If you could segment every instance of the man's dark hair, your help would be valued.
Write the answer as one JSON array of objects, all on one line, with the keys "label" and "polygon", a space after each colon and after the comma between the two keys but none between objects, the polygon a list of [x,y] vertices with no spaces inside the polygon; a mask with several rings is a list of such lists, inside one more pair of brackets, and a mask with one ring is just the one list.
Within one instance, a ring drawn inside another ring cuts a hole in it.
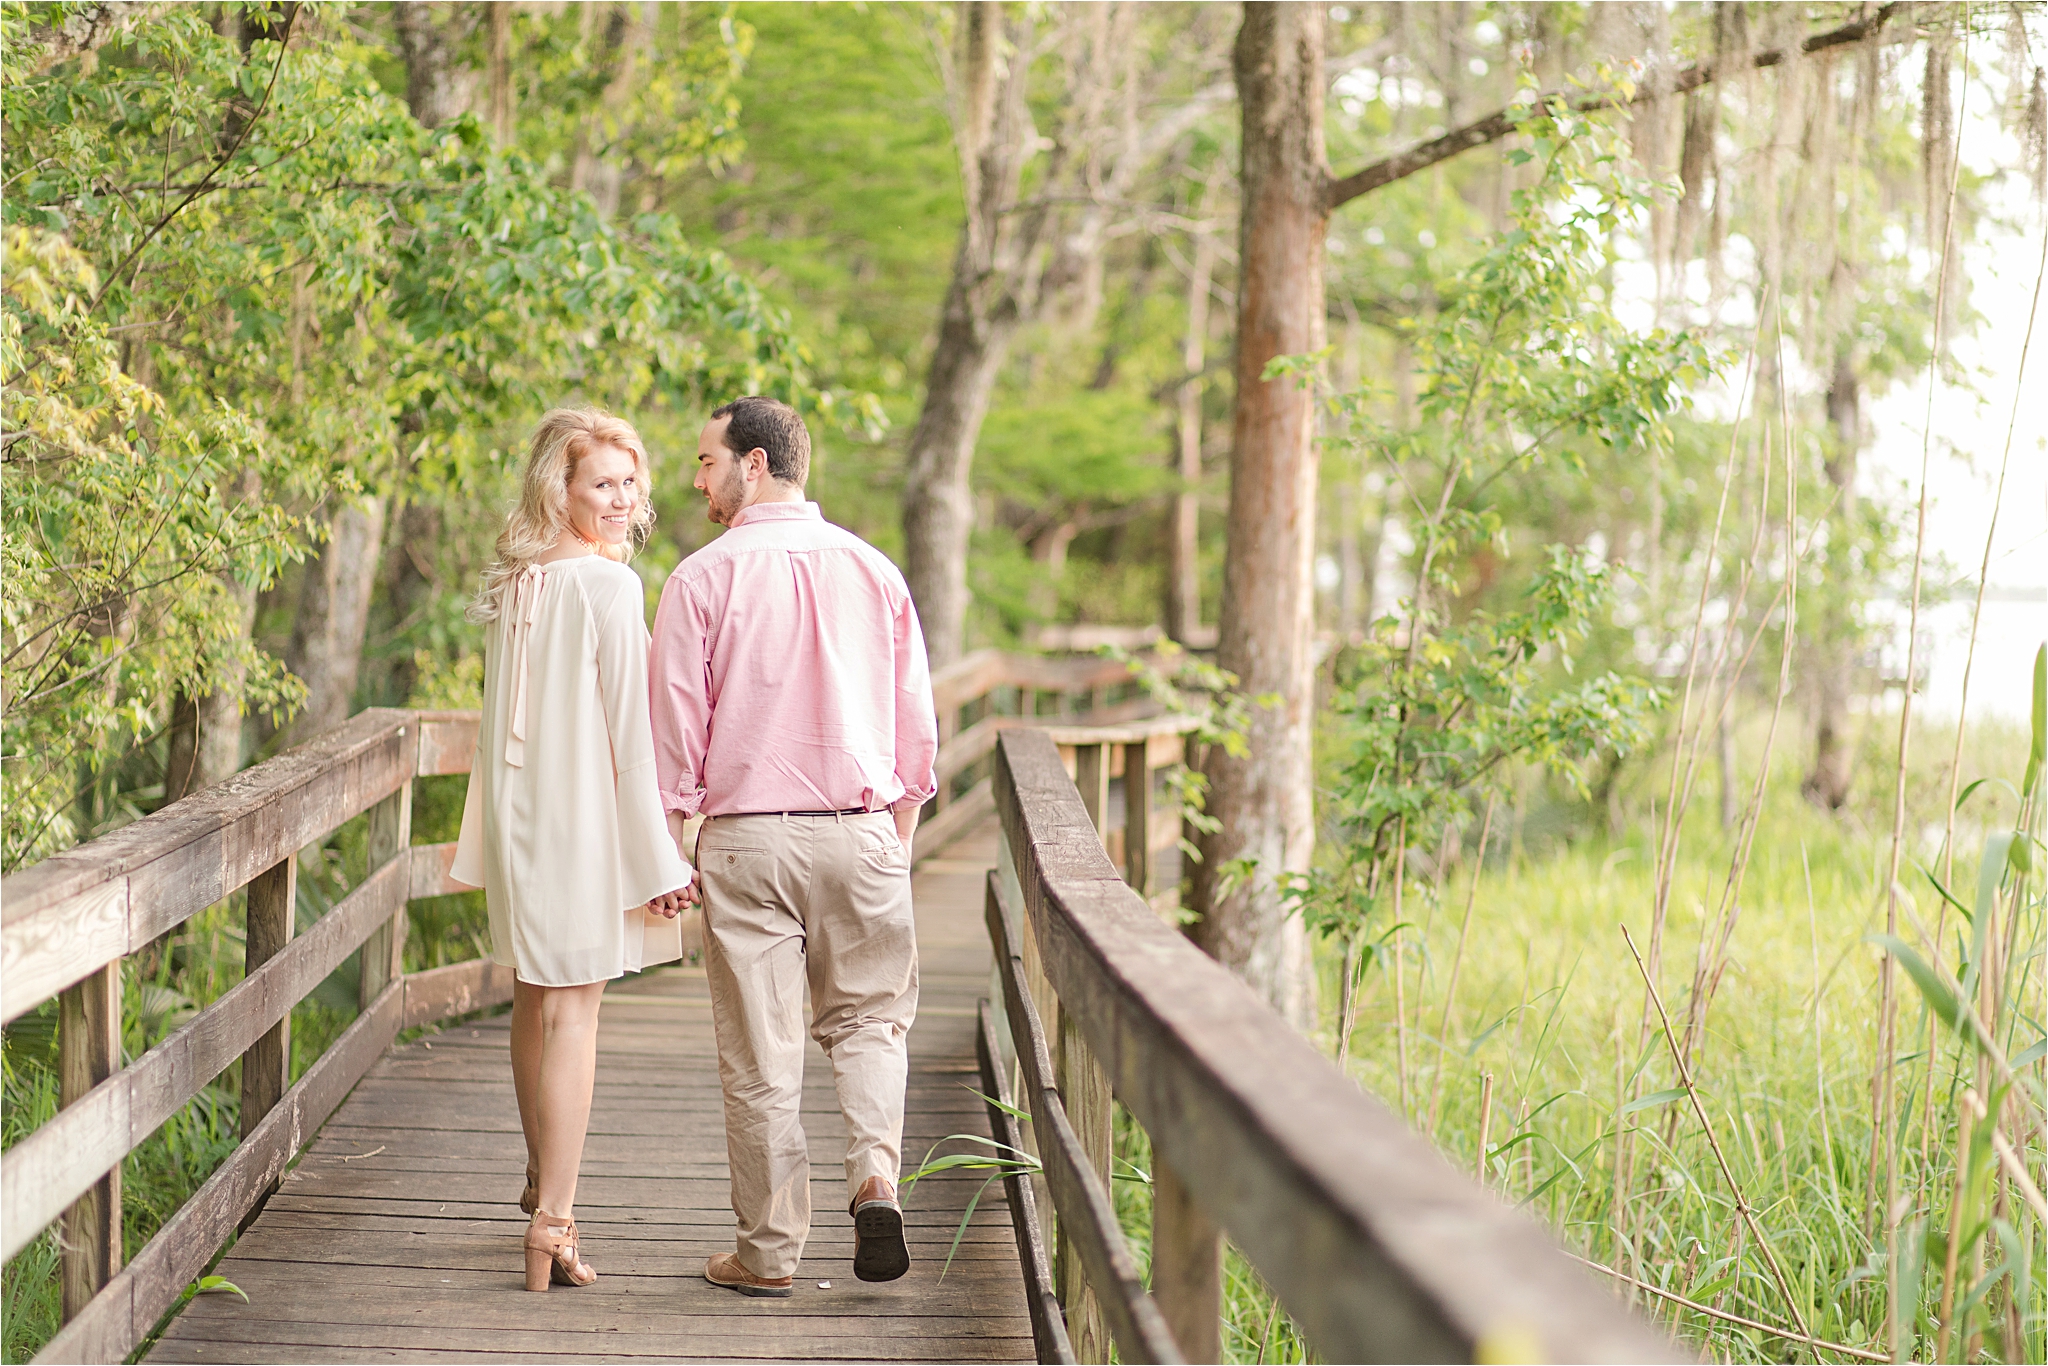
[{"label": "man's dark hair", "polygon": [[768,472],[779,481],[801,487],[807,482],[810,458],[810,438],[801,416],[787,404],[765,396],[744,396],[719,406],[711,414],[712,421],[729,416],[731,420],[724,434],[725,445],[737,457],[759,447],[766,453]]}]

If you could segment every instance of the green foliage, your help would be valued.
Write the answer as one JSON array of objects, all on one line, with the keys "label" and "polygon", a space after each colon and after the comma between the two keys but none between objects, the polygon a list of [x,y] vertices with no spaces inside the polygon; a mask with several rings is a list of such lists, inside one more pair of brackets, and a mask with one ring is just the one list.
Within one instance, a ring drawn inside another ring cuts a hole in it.
[{"label": "green foliage", "polygon": [[[458,505],[500,484],[496,433],[575,393],[637,412],[689,406],[710,392],[773,392],[833,421],[879,422],[873,402],[818,389],[785,319],[720,253],[694,246],[674,218],[650,211],[616,223],[522,152],[495,148],[473,115],[429,132],[376,83],[377,54],[323,9],[300,8],[266,32],[217,31],[199,7],[173,7],[85,56],[39,66],[38,34],[77,7],[10,4],[0,15],[11,75],[0,101],[7,188],[6,387],[6,813],[0,843],[8,867],[90,834],[68,810],[74,787],[156,735],[173,695],[198,696],[241,674],[245,706],[288,712],[300,690],[247,635],[227,585],[269,589],[321,532],[317,511],[362,492]],[[616,122],[616,145],[672,173],[691,157],[730,155],[730,81],[745,42],[728,22],[692,61],[664,67]],[[681,105],[712,107],[708,122],[670,125]],[[658,144],[632,140],[640,124],[667,128]]]},{"label": "green foliage", "polygon": [[[1403,615],[1382,618],[1337,667],[1331,739],[1337,758],[1323,823],[1330,836],[1321,868],[1285,879],[1282,894],[1309,926],[1345,945],[1341,999],[1355,1001],[1356,977],[1400,926],[1371,927],[1406,876],[1406,852],[1433,843],[1510,764],[1536,765],[1584,790],[1586,763],[1641,746],[1661,692],[1639,677],[1614,672],[1573,680],[1573,653],[1612,598],[1617,571],[1580,549],[1552,544],[1530,571],[1517,609],[1450,611],[1471,554],[1506,559],[1512,547],[1491,493],[1510,471],[1547,466],[1564,478],[1584,480],[1587,447],[1642,453],[1672,443],[1671,416],[1712,366],[1707,348],[1691,335],[1631,329],[1595,299],[1615,228],[1650,205],[1651,193],[1626,175],[1614,135],[1590,120],[1533,117],[1525,106],[1519,114],[1529,145],[1509,155],[1536,162],[1535,183],[1514,193],[1508,227],[1448,294],[1439,313],[1403,325],[1421,377],[1412,422],[1397,426],[1382,421],[1369,389],[1337,395],[1333,403],[1360,457],[1384,468],[1414,518],[1416,587]],[[1270,370],[1311,378],[1324,358],[1292,356]]]},{"label": "green foliage", "polygon": [[[636,183],[672,181],[698,168],[714,170],[732,165],[745,151],[737,86],[754,45],[754,27],[734,17],[733,7],[671,7],[636,16],[625,6],[588,5],[559,9],[517,9],[507,12],[508,76],[517,88],[513,101],[513,140],[561,183],[587,174],[593,161]],[[463,53],[480,67],[488,64],[488,35],[478,24]]]},{"label": "green foliage", "polygon": [[4,229],[8,262],[0,327],[0,420],[6,428],[0,466],[9,486],[0,551],[0,604],[4,604],[5,809],[0,818],[0,849],[9,868],[71,843],[77,834],[69,815],[77,763],[116,735],[135,742],[157,730],[157,704],[174,688],[202,691],[228,662],[246,669],[252,706],[288,707],[301,692],[299,683],[249,647],[221,579],[267,584],[302,545],[302,523],[280,506],[235,498],[232,490],[239,470],[276,481],[286,470],[243,413],[222,406],[179,415],[155,392],[121,371],[117,346],[94,306],[100,279],[85,256],[48,230],[10,224]]},{"label": "green foliage", "polygon": [[[1143,655],[1115,647],[1106,647],[1100,652],[1127,665],[1137,686],[1165,712],[1196,719],[1196,727],[1187,734],[1187,758],[1164,771],[1168,799],[1181,809],[1183,828],[1211,835],[1222,827],[1205,809],[1208,789],[1207,756],[1215,748],[1236,759],[1247,756],[1251,707],[1275,704],[1271,696],[1248,697],[1238,689],[1239,677],[1167,640]],[[1183,859],[1199,863],[1204,856],[1196,843],[1184,833],[1178,843]]]}]

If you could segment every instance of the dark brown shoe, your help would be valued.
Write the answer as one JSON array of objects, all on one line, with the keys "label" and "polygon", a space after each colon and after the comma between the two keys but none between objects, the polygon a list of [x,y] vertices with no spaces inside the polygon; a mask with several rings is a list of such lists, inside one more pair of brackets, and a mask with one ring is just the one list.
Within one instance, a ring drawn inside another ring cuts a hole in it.
[{"label": "dark brown shoe", "polygon": [[859,1280],[871,1282],[885,1282],[900,1278],[907,1272],[910,1262],[905,1238],[902,1211],[893,1184],[879,1176],[871,1176],[862,1184],[850,1205],[856,1236],[854,1271]]},{"label": "dark brown shoe", "polygon": [[708,1259],[703,1275],[708,1282],[749,1296],[760,1297],[790,1297],[793,1293],[793,1277],[770,1279],[757,1276],[742,1264],[735,1253],[719,1253]]}]

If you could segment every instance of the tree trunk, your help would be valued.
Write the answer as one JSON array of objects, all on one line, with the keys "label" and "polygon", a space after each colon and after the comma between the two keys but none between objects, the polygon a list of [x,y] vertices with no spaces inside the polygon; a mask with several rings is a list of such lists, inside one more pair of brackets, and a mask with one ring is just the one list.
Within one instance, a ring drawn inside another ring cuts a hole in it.
[{"label": "tree trunk", "polygon": [[[192,779],[194,792],[215,785],[240,771],[243,761],[243,702],[245,666],[239,661],[223,670],[214,691],[198,700],[198,742]],[[246,640],[253,629],[256,603],[256,590],[239,584],[230,584],[227,589],[238,599],[241,615],[241,638]]]},{"label": "tree trunk", "polygon": [[[1814,762],[1802,786],[1809,799],[1830,810],[1839,810],[1848,799],[1852,775],[1852,748],[1849,742],[1849,705],[1853,688],[1855,633],[1852,602],[1845,582],[1822,594],[1813,642],[1818,648]],[[1843,561],[1849,558],[1856,519],[1855,477],[1863,431],[1860,384],[1846,342],[1838,353],[1826,400],[1833,447],[1822,466],[1836,494],[1828,548],[1829,558]]]},{"label": "tree trunk", "polygon": [[458,62],[458,48],[478,23],[477,7],[465,4],[429,3],[425,0],[397,0],[392,7],[393,23],[407,74],[406,100],[415,119],[426,128],[437,128],[459,116],[466,108],[474,74]]},{"label": "tree trunk", "polygon": [[[1199,556],[1199,485],[1202,473],[1202,371],[1205,365],[1209,299],[1217,251],[1213,235],[1205,230],[1196,235],[1189,290],[1187,324],[1182,356],[1185,379],[1178,394],[1177,433],[1177,471],[1180,487],[1173,500],[1166,630],[1170,638],[1186,644],[1201,623]],[[1206,210],[1211,196],[1205,194],[1202,207]]]},{"label": "tree trunk", "polygon": [[[971,459],[993,385],[1018,328],[1065,298],[1081,302],[1060,324],[1072,332],[1083,331],[1099,297],[1100,257],[1111,220],[1131,198],[1138,172],[1210,107],[1205,98],[1151,100],[1136,71],[1135,5],[1053,7],[1046,12],[1059,27],[1058,40],[1040,49],[1033,36],[1036,8],[1009,11],[991,0],[960,4],[953,93],[965,215],[922,410],[907,453],[902,509],[908,579],[935,667],[960,657],[970,594],[965,569],[972,523]],[[1048,140],[1036,131],[1025,98],[1035,50],[1058,51],[1066,62],[1057,133]],[[1047,148],[1043,176],[1034,181],[1032,204],[1018,202],[1023,165],[1039,147]],[[1156,101],[1165,110],[1141,131],[1136,110]],[[1160,85],[1178,77],[1179,69],[1167,61],[1152,72]]]},{"label": "tree trunk", "polygon": [[196,700],[181,690],[173,698],[166,759],[164,800],[166,804],[176,801],[196,790],[195,786],[198,727],[198,708]]},{"label": "tree trunk", "polygon": [[490,121],[499,147],[510,147],[514,130],[514,108],[510,72],[510,38],[511,4],[495,2],[490,8],[488,85]]},{"label": "tree trunk", "polygon": [[[387,498],[378,492],[333,512],[328,540],[306,564],[301,595],[286,656],[287,668],[306,683],[309,695],[291,730],[291,744],[300,742],[345,720],[351,711],[382,545]],[[458,50],[480,17],[474,6],[401,0],[393,5],[393,21],[407,72],[407,101],[413,115],[424,127],[437,127],[459,115],[466,106],[472,73],[458,64]]]},{"label": "tree trunk", "polygon": [[928,378],[925,403],[909,446],[903,503],[907,582],[917,609],[934,669],[956,661],[964,651],[965,618],[970,598],[966,565],[974,515],[970,481],[974,446],[987,411],[995,379],[1014,332],[1014,323],[976,326],[963,296],[968,288],[956,273]]},{"label": "tree trunk", "polygon": [[377,495],[340,508],[332,517],[329,538],[318,556],[308,560],[286,662],[288,669],[308,685],[308,697],[293,725],[291,743],[301,742],[344,721],[351,713],[385,522],[385,499]]},{"label": "tree trunk", "polygon": [[[1292,1],[1247,4],[1233,60],[1242,109],[1242,206],[1237,340],[1237,393],[1219,661],[1254,699],[1271,693],[1273,704],[1253,706],[1247,757],[1238,760],[1212,748],[1210,809],[1222,828],[1206,840],[1194,887],[1198,942],[1262,993],[1287,1019],[1306,1025],[1311,1005],[1307,939],[1300,921],[1286,915],[1278,894],[1278,875],[1307,869],[1314,842],[1311,744],[1314,703],[1312,570],[1318,469],[1314,394],[1294,378],[1262,379],[1270,359],[1320,350],[1324,342],[1323,254],[1330,191],[1323,136],[1323,6]],[[1227,863],[1256,859],[1252,874],[1224,887]]]},{"label": "tree trunk", "polygon": [[974,518],[970,482],[973,452],[996,379],[1020,317],[999,259],[1006,242],[1002,211],[1014,201],[1028,149],[1029,122],[1023,103],[1025,76],[1022,42],[1013,40],[1006,51],[1003,7],[998,3],[970,3],[960,6],[956,136],[959,148],[965,216],[919,419],[908,446],[902,504],[907,577],[933,667],[943,667],[962,655],[969,591],[965,565]]}]

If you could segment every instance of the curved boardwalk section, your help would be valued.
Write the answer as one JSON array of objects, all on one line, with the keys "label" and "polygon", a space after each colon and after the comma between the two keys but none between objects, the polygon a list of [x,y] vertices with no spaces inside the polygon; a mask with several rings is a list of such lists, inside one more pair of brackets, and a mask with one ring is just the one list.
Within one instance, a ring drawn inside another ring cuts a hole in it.
[{"label": "curved boardwalk section", "polygon": [[[706,986],[701,969],[664,969],[613,986],[602,1009],[596,1094],[576,1213],[597,1284],[530,1295],[521,1288],[519,1192],[524,1154],[511,1084],[506,1017],[459,1025],[392,1051],[359,1084],[215,1271],[248,1294],[203,1294],[171,1323],[147,1359],[184,1362],[663,1359],[928,1361],[1033,1359],[1032,1338],[1009,1212],[999,1188],[990,1188],[942,1279],[946,1251],[980,1176],[948,1173],[910,1187],[905,1202],[915,1264],[904,1280],[876,1287],[853,1279],[842,1157],[844,1137],[825,1057],[812,1047],[802,1105],[812,1158],[813,1231],[791,1300],[749,1299],[701,1280],[705,1258],[733,1246],[720,1103]],[[912,1032],[905,1168],[948,1133],[989,1134],[975,1057],[976,1001],[988,991],[990,955],[982,920],[984,870],[995,863],[995,829],[989,822],[921,865],[916,880],[922,1003]]]}]

